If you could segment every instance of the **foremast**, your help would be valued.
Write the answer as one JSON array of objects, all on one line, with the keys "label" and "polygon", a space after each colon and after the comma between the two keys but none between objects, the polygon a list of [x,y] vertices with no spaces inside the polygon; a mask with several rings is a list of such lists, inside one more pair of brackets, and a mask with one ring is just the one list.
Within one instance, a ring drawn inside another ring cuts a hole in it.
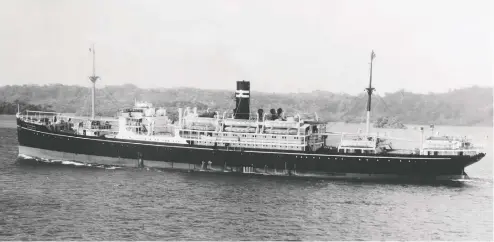
[{"label": "foremast", "polygon": [[372,74],[373,60],[376,56],[373,50],[372,49],[371,56],[370,69],[370,73],[369,86],[366,90],[368,94],[367,110],[366,125],[366,135],[368,135],[370,130],[370,121],[371,103],[371,99],[372,94],[375,89],[372,86]]},{"label": "foremast", "polygon": [[93,61],[92,76],[89,77],[89,78],[92,83],[92,106],[91,115],[91,119],[94,119],[95,117],[95,93],[96,89],[95,86],[96,82],[99,78],[100,77],[96,75],[95,66],[95,50],[94,43],[91,48],[88,50],[92,53]]}]

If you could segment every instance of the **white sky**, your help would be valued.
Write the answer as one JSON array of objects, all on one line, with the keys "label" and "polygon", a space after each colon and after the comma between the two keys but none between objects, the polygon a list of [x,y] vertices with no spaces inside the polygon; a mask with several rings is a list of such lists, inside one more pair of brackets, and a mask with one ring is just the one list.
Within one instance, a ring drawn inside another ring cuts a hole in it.
[{"label": "white sky", "polygon": [[334,92],[361,93],[368,84],[370,50],[375,49],[374,83],[379,93],[395,91],[401,88],[415,92],[441,92],[472,85],[493,86],[494,22],[494,2],[487,0],[456,1],[452,0],[382,0],[308,0],[304,1],[274,0],[215,1],[211,0],[156,0],[75,1],[65,0],[0,0],[0,85],[61,83],[88,86],[92,60],[88,49],[92,42],[96,42],[98,75],[102,76],[98,86],[133,83],[141,87],[191,87],[234,90],[236,80],[250,80],[253,91],[286,92],[325,90]]}]

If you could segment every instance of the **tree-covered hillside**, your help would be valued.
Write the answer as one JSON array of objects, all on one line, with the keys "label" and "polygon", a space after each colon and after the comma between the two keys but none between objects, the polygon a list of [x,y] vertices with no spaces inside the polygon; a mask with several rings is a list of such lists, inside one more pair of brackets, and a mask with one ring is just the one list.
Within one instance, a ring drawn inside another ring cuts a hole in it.
[{"label": "tree-covered hillside", "polygon": [[[413,124],[427,124],[431,123],[447,125],[485,125],[492,126],[493,108],[493,88],[473,86],[444,93],[419,94],[407,92],[403,90],[392,93],[386,93],[382,96],[374,95],[372,103],[373,112],[372,117],[373,121],[382,116],[394,117],[404,123]],[[234,108],[233,91],[215,90],[204,90],[192,88],[148,89],[143,89],[130,84],[118,86],[109,86],[97,89],[96,98],[97,114],[114,116],[119,108],[131,106],[135,99],[152,102],[157,106],[165,106],[170,113],[175,113],[178,107],[192,107],[197,106],[200,111],[210,107],[211,110],[230,111]],[[251,95],[251,111],[255,112],[259,108],[266,110],[280,107],[287,112],[312,113],[317,112],[320,118],[330,121],[365,122],[366,94],[355,96],[324,91],[315,91],[308,93],[300,93],[282,94],[257,92],[253,91]],[[52,109],[60,112],[84,114],[88,115],[90,111],[90,88],[56,84],[40,86],[35,85],[11,86],[0,87],[0,113],[7,114],[17,112],[17,106],[16,102],[20,102],[24,108],[37,108],[41,110]]]}]

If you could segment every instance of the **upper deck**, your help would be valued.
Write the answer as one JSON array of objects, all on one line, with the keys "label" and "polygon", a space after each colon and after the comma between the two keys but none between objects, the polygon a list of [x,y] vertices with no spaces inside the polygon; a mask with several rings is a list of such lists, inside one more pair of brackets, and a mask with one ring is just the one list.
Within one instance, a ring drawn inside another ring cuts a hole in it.
[{"label": "upper deck", "polygon": [[235,147],[246,148],[288,150],[296,150],[301,151],[312,150],[316,150],[323,147],[324,141],[322,136],[325,129],[326,124],[322,122],[318,122],[317,118],[312,118],[304,119],[299,115],[288,116],[281,112],[274,114],[264,114],[261,112],[250,114],[248,119],[235,119],[233,113],[224,112],[221,114],[215,111],[213,115],[199,115],[196,108],[193,109],[187,108],[185,110],[179,109],[179,118],[177,128],[180,136],[198,145]]},{"label": "upper deck", "polygon": [[480,145],[474,145],[471,140],[464,136],[463,137],[457,136],[431,136],[426,139],[422,145],[421,154],[424,155],[472,155],[480,153],[483,147]]},{"label": "upper deck", "polygon": [[16,114],[16,117],[27,123],[46,126],[48,130],[67,133],[87,135],[88,136],[98,136],[116,133],[117,129],[116,130],[117,119],[108,117],[96,117],[93,119],[86,117],[54,112],[35,111],[28,110]]}]

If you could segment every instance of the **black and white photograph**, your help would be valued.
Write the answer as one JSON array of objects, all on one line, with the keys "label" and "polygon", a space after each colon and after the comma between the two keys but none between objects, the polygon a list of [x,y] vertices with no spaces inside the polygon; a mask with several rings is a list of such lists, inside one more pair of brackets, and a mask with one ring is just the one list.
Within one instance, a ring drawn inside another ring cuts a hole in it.
[{"label": "black and white photograph", "polygon": [[493,241],[493,179],[494,0],[68,0],[0,0],[0,241]]}]

